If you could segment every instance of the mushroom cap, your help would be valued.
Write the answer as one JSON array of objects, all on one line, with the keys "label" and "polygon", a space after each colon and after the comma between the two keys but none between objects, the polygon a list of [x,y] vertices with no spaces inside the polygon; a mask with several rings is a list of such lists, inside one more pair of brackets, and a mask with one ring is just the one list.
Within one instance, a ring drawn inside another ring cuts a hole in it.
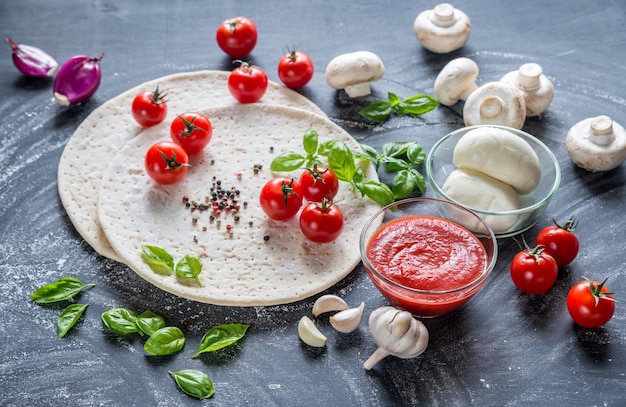
[{"label": "mushroom cap", "polygon": [[492,124],[506,126],[518,129],[522,128],[524,124],[526,116],[526,108],[523,93],[513,86],[503,82],[490,82],[481,86],[469,95],[464,105],[463,114],[464,121],[466,126],[486,124]]},{"label": "mushroom cap", "polygon": [[594,172],[609,171],[621,165],[626,159],[626,129],[606,115],[588,118],[580,121],[570,128],[566,137],[565,146],[572,161],[578,166],[589,171]]},{"label": "mushroom cap", "polygon": [[471,24],[467,14],[447,3],[440,3],[432,9],[422,11],[416,18],[413,25],[413,30],[417,39],[423,47],[434,53],[446,53],[451,52],[460,48],[467,42],[471,31]]},{"label": "mushroom cap", "polygon": [[459,100],[466,99],[468,95],[477,89],[476,82],[479,72],[479,68],[474,60],[464,57],[460,57],[452,60],[445,65],[440,72],[437,77],[434,84],[434,90],[435,96],[441,104],[448,106],[456,104]]},{"label": "mushroom cap", "polygon": [[375,53],[368,51],[358,51],[350,53],[342,54],[332,59],[327,65],[325,74],[327,82],[330,86],[336,89],[343,89],[354,86],[379,80],[383,77],[385,69],[382,61]]},{"label": "mushroom cap", "polygon": [[552,83],[548,77],[544,75],[542,67],[536,63],[525,63],[518,70],[507,73],[499,80],[516,87],[523,93],[526,107],[526,117],[533,117],[538,116],[546,110],[552,102],[554,94],[554,88]]}]

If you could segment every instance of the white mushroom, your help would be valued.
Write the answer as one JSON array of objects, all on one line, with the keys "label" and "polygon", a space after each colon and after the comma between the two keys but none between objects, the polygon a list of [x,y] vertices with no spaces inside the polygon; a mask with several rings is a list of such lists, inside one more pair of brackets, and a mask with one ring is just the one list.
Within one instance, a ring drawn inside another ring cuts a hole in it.
[{"label": "white mushroom", "polygon": [[479,67],[473,60],[465,57],[459,57],[448,62],[439,73],[434,84],[434,91],[436,99],[442,104],[447,106],[451,106],[455,104],[460,100],[466,100],[469,95],[477,89],[476,80],[479,73]]},{"label": "white mushroom", "polygon": [[514,86],[501,82],[490,82],[481,86],[469,95],[464,105],[463,114],[465,125],[468,126],[486,124],[492,124],[506,126],[518,129],[522,128],[524,124],[526,116],[526,111],[524,98],[522,93]]},{"label": "white mushroom", "polygon": [[552,83],[547,76],[543,74],[543,69],[538,63],[525,63],[518,70],[510,72],[503,76],[500,81],[504,82],[516,87],[523,93],[526,107],[526,116],[531,117],[538,116],[546,110],[552,102],[554,94],[554,88]]},{"label": "white mushroom", "polygon": [[450,4],[446,3],[442,3],[435,6],[434,9],[422,11],[416,18],[413,25],[413,30],[417,39],[423,47],[434,53],[446,53],[451,52],[460,48],[466,43],[469,37],[471,29],[471,24],[467,15],[463,12],[455,8]]},{"label": "white mushroom", "polygon": [[580,167],[593,172],[607,171],[615,168],[621,165],[626,159],[626,129],[606,115],[601,115],[583,120],[574,125],[568,132],[565,143],[569,155],[572,161]]},{"label": "white mushroom", "polygon": [[367,51],[359,51],[340,55],[332,59],[327,66],[325,74],[327,82],[332,88],[339,89],[344,89],[348,96],[352,98],[366,96],[371,93],[370,83],[378,80],[382,78],[384,74],[384,65],[381,59],[374,53]]}]

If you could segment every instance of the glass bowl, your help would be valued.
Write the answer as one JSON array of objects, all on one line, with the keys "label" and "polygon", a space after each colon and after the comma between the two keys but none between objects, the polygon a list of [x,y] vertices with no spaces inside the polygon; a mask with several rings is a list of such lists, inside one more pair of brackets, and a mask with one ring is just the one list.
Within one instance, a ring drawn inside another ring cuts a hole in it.
[{"label": "glass bowl", "polygon": [[481,125],[461,128],[448,134],[439,140],[429,152],[426,161],[426,173],[431,192],[434,197],[463,204],[453,199],[444,192],[443,187],[448,176],[457,169],[453,161],[453,152],[458,141],[467,133],[478,128],[497,128],[509,131],[525,140],[536,153],[541,167],[541,178],[538,186],[531,192],[525,195],[519,195],[520,209],[506,212],[495,212],[467,205],[471,210],[477,214],[491,226],[497,238],[502,238],[514,236],[524,232],[533,226],[540,219],[549,203],[558,189],[561,177],[560,167],[556,158],[549,148],[537,138],[523,131],[508,127],[492,125]]},{"label": "glass bowl", "polygon": [[376,212],[365,225],[360,236],[360,253],[366,272],[376,288],[395,307],[411,312],[414,316],[423,318],[440,316],[456,310],[472,298],[487,282],[497,260],[497,243],[494,233],[482,219],[465,207],[452,202],[433,198],[408,198],[391,204]]}]

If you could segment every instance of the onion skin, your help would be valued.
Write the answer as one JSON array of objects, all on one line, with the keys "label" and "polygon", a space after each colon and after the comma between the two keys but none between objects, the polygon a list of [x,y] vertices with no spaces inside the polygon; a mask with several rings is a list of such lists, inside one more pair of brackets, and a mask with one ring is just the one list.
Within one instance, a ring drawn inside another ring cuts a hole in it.
[{"label": "onion skin", "polygon": [[80,55],[72,57],[62,64],[55,77],[53,85],[54,98],[56,102],[63,106],[68,106],[83,102],[88,99],[95,93],[99,86],[101,81],[101,74],[100,61],[104,56],[92,57]]},{"label": "onion skin", "polygon": [[13,63],[19,71],[25,75],[35,77],[53,77],[58,67],[57,61],[48,54],[37,47],[15,43],[11,38],[5,38],[5,41],[11,46]]}]

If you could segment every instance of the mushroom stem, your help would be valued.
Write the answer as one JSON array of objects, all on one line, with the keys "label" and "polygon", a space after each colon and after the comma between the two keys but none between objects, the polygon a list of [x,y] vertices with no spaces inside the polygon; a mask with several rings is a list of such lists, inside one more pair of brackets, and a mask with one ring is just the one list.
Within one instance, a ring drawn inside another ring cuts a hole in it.
[{"label": "mushroom stem", "polygon": [[590,124],[593,137],[591,137],[591,141],[597,145],[603,146],[608,145],[612,143],[614,139],[613,128],[613,122],[611,118],[605,115],[595,117]]},{"label": "mushroom stem", "polygon": [[370,81],[361,83],[345,87],[344,90],[349,97],[353,98],[365,96],[369,95],[371,92]]},{"label": "mushroom stem", "polygon": [[542,67],[535,63],[528,63],[523,65],[519,68],[518,75],[518,84],[519,88],[525,91],[534,91],[540,88],[541,83],[540,79],[543,72]]},{"label": "mushroom stem", "polygon": [[381,347],[378,347],[372,355],[364,362],[363,366],[366,370],[370,370],[379,362],[386,357],[391,355],[391,353]]},{"label": "mushroom stem", "polygon": [[447,3],[442,3],[435,6],[432,14],[431,21],[436,25],[440,27],[449,27],[455,24],[454,13],[454,8],[451,4]]},{"label": "mushroom stem", "polygon": [[504,101],[500,97],[491,95],[493,96],[488,96],[483,99],[480,104],[480,114],[484,117],[488,119],[493,119],[501,115],[504,109]]}]

